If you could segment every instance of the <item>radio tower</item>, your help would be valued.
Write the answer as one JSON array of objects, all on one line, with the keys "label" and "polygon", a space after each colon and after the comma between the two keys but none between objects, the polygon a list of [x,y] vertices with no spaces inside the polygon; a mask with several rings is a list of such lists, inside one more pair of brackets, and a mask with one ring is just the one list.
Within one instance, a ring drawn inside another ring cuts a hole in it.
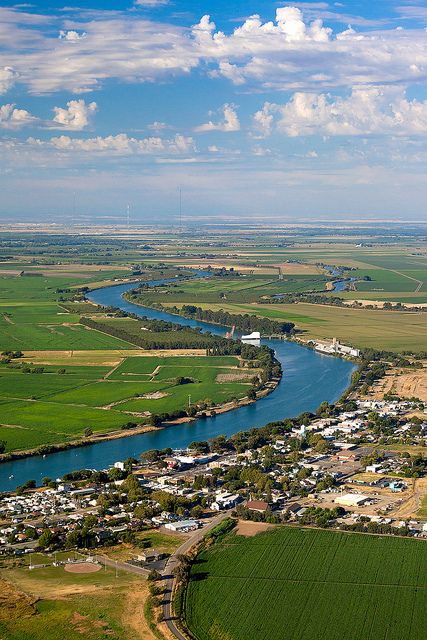
[{"label": "radio tower", "polygon": [[179,187],[179,232],[182,233],[182,189],[183,188]]}]

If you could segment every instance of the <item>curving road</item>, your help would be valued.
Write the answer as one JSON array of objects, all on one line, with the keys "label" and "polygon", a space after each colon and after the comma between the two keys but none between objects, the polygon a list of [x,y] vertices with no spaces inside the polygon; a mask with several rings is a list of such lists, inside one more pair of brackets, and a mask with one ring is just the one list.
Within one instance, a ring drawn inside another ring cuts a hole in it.
[{"label": "curving road", "polygon": [[178,563],[177,557],[181,554],[185,554],[196,544],[203,538],[206,533],[217,525],[225,518],[231,514],[232,510],[221,512],[210,521],[209,524],[198,530],[179,547],[176,550],[169,558],[163,572],[165,583],[165,590],[163,602],[163,609],[164,621],[173,636],[179,640],[189,640],[179,629],[176,624],[175,619],[172,614],[172,596],[174,584],[174,577],[173,572]]}]

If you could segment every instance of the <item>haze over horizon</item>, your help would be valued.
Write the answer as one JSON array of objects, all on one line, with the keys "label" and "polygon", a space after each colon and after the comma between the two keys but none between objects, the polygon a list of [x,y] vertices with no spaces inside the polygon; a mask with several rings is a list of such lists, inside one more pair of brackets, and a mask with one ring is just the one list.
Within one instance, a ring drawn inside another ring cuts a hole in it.
[{"label": "haze over horizon", "polygon": [[128,202],[133,223],[177,220],[179,187],[183,190],[183,220],[273,220],[426,221],[427,180],[427,9],[423,0],[316,2],[192,0],[85,0],[72,5],[55,0],[22,4],[4,3],[0,10],[0,221],[44,221],[104,222],[125,219]]}]

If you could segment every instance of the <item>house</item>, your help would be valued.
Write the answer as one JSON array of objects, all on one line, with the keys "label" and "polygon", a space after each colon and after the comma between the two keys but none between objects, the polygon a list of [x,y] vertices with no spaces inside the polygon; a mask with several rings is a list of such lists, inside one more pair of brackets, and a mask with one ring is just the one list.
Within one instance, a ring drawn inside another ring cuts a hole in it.
[{"label": "house", "polygon": [[160,552],[154,549],[147,549],[137,556],[137,560],[140,561],[148,563],[152,562],[156,562],[161,559],[162,555]]},{"label": "house", "polygon": [[216,511],[219,511],[225,509],[229,509],[235,507],[237,503],[241,500],[239,494],[223,493],[217,493],[215,501],[211,504],[211,508]]},{"label": "house", "polygon": [[283,511],[284,513],[288,513],[292,516],[296,516],[301,509],[302,509],[302,505],[300,503],[296,502],[288,505],[284,507]]},{"label": "house", "polygon": [[246,508],[252,511],[254,511],[260,513],[265,513],[267,510],[269,506],[267,502],[259,500],[251,500],[246,503]]}]

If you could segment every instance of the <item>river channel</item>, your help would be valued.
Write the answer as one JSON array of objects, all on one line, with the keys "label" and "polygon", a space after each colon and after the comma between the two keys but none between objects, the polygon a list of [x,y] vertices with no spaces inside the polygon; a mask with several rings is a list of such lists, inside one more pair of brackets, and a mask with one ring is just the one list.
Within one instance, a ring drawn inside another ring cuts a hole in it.
[{"label": "river channel", "polygon": [[[108,468],[115,462],[131,456],[136,458],[143,452],[154,448],[161,449],[166,447],[185,448],[194,440],[205,440],[221,434],[229,436],[239,431],[262,426],[269,422],[299,415],[305,411],[314,411],[322,401],[335,402],[348,386],[355,367],[354,363],[338,358],[320,354],[294,342],[283,340],[262,340],[274,350],[277,358],[282,364],[283,376],[277,388],[269,395],[253,403],[216,416],[145,433],[97,443],[88,446],[66,450],[42,456],[34,456],[0,464],[0,491],[12,490],[29,479],[34,479],[39,484],[42,477],[60,478],[65,473],[83,468],[98,469]],[[124,284],[98,289],[87,295],[90,300],[101,305],[119,307],[125,311],[155,319],[170,321],[224,336],[227,328],[199,321],[195,321],[130,303],[121,296],[135,284]]]}]

